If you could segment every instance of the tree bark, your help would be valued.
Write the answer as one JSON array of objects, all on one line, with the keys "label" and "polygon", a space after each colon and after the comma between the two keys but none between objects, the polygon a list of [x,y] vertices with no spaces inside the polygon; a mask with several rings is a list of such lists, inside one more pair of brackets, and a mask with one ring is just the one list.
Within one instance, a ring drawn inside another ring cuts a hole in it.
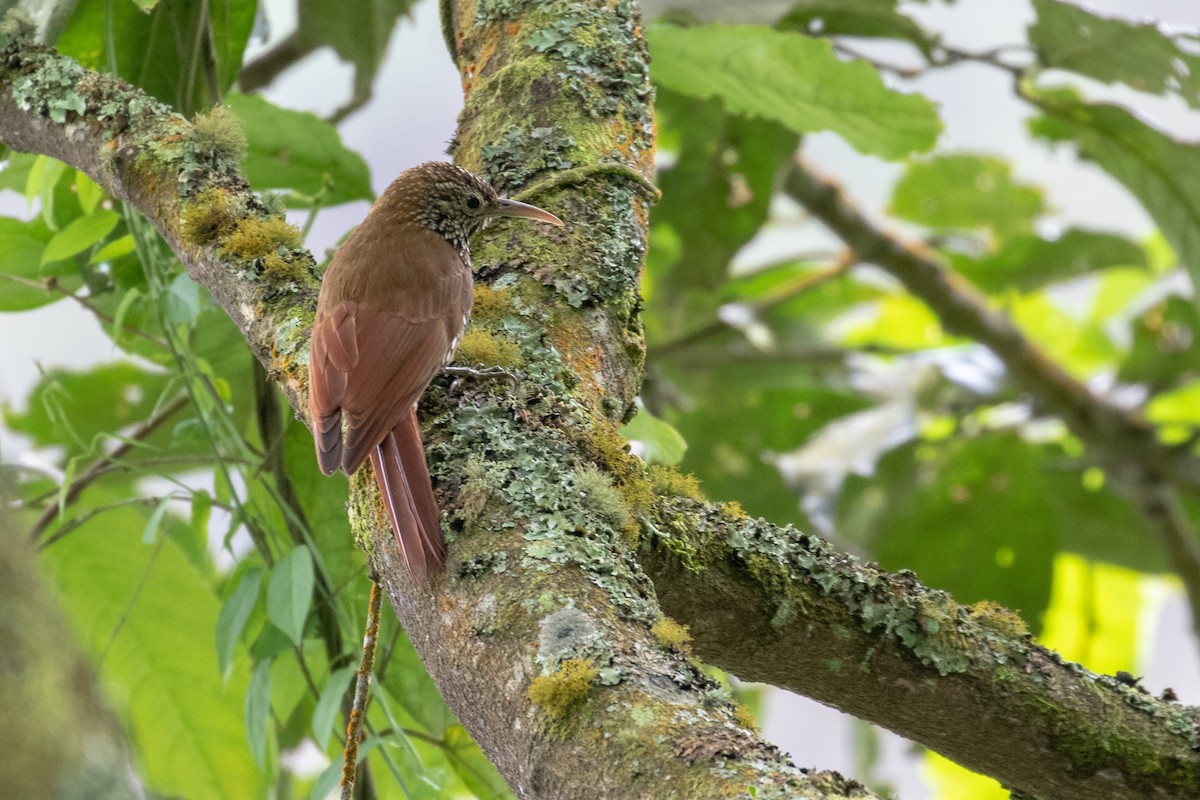
[{"label": "tree bark", "polygon": [[[638,294],[651,185],[653,137],[644,43],[633,3],[568,0],[536,5],[481,0],[444,6],[448,34],[467,97],[454,150],[459,162],[565,218],[561,233],[498,225],[474,244],[478,297],[473,328],[517,377],[516,383],[438,380],[421,406],[431,467],[452,538],[446,576],[432,588],[411,585],[369,475],[351,481],[350,517],[399,617],[449,704],[520,796],[532,798],[745,797],[872,797],[863,787],[832,774],[798,770],[742,723],[733,704],[688,656],[682,637],[665,634],[659,602],[694,627],[700,653],[749,677],[768,677],[931,745],[1013,786],[1053,798],[1195,797],[1200,790],[1194,711],[1135,696],[1029,645],[1002,609],[965,610],[907,576],[863,568],[821,542],[688,499],[686,484],[629,456],[615,426],[631,412],[643,358]],[[0,140],[13,147],[53,155],[82,170],[146,216],[242,331],[253,351],[303,414],[308,338],[318,280],[309,254],[287,250],[290,272],[220,256],[222,230],[262,221],[266,212],[226,156],[200,148],[188,122],[144,94],[11,35],[0,35]],[[980,721],[993,724],[1000,690],[984,691],[990,679],[1030,702],[1004,706],[1005,735],[1028,736],[1030,763],[1018,765]],[[1096,748],[1075,745],[1093,731],[1104,735]],[[816,674],[806,677],[786,663],[791,658]]]}]

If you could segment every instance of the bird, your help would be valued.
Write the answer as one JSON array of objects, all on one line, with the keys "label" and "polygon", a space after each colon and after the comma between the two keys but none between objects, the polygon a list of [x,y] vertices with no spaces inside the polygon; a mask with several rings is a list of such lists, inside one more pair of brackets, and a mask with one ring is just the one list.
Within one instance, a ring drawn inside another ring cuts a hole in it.
[{"label": "bird", "polygon": [[402,172],[376,200],[361,223],[335,253],[323,277],[310,342],[308,399],[318,466],[327,476],[339,469],[352,475],[369,459],[392,528],[411,576],[419,582],[443,571],[446,554],[437,502],[433,493],[416,413],[417,402],[435,375],[451,361],[469,319],[474,294],[468,240],[496,217],[520,217],[560,226],[562,220],[541,208],[500,196],[483,178],[447,162],[427,162]]}]

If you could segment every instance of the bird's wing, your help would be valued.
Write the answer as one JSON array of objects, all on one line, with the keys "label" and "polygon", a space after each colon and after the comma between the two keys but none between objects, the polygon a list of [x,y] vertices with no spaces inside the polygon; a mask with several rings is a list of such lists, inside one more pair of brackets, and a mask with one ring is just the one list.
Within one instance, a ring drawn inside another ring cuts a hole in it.
[{"label": "bird's wing", "polygon": [[[340,466],[349,474],[358,469],[375,446],[399,423],[440,368],[463,329],[470,308],[471,276],[461,261],[442,260],[446,266],[436,271],[420,270],[411,282],[390,281],[358,300],[344,300],[317,312],[310,354],[310,403],[321,468],[328,473]],[[416,241],[403,253],[378,252],[371,254],[389,261],[424,257],[445,259],[445,242]],[[412,267],[400,264],[375,263],[379,271],[398,269],[392,276],[413,274]],[[402,299],[405,313],[394,310]],[[343,437],[342,420],[346,423]]]}]

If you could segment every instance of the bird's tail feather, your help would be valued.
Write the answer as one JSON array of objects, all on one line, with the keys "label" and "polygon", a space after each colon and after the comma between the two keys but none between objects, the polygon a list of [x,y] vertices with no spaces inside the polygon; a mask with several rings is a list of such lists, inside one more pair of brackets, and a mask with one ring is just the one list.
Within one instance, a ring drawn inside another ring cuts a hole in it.
[{"label": "bird's tail feather", "polygon": [[433,494],[414,408],[401,421],[370,453],[374,473],[392,527],[410,572],[415,580],[422,581],[442,570],[446,553],[440,525],[440,513]]}]

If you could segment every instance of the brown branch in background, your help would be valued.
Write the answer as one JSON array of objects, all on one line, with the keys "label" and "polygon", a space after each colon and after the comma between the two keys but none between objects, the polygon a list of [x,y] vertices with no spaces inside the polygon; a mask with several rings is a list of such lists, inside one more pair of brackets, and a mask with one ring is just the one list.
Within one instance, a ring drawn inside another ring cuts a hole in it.
[{"label": "brown branch in background", "polygon": [[833,182],[819,175],[799,158],[785,179],[785,191],[838,235],[866,261],[870,261],[891,274],[932,309],[947,332],[968,337],[990,348],[1003,362],[1016,383],[1025,390],[1042,410],[1058,415],[1114,475],[1118,483],[1130,487],[1144,515],[1157,524],[1173,566],[1187,587],[1194,627],[1200,634],[1200,543],[1171,483],[1196,491],[1200,486],[1200,461],[1190,454],[1190,446],[1170,447],[1157,439],[1155,427],[1136,411],[1125,409],[1098,395],[1062,369],[1006,316],[990,308],[983,294],[959,274],[944,267],[935,254],[920,245],[905,242],[873,225]]},{"label": "brown branch in background", "polygon": [[1042,411],[1055,414],[1120,477],[1131,462],[1147,475],[1160,475],[1194,489],[1200,488],[1200,462],[1183,448],[1167,446],[1157,439],[1155,427],[1136,411],[1126,409],[1096,394],[1061,368],[1006,316],[990,308],[984,295],[960,275],[944,267],[936,255],[919,244],[906,242],[874,225],[846,196],[841,188],[798,159],[785,178],[784,190],[841,238],[863,261],[873,263],[894,276],[913,294],[928,304],[948,333],[965,336],[989,347],[1004,364],[1017,385],[1026,390]]},{"label": "brown branch in background", "polygon": [[1182,502],[1176,489],[1158,480],[1151,478],[1139,484],[1132,485],[1133,500],[1143,515],[1159,534],[1174,568],[1184,586],[1192,612],[1192,629],[1200,638],[1200,537]]},{"label": "brown branch in background", "polygon": [[257,58],[245,64],[239,73],[238,84],[241,91],[248,93],[256,91],[270,85],[278,75],[300,61],[314,51],[315,47],[297,31],[280,41],[270,49]]},{"label": "brown branch in background", "polygon": [[35,542],[58,515],[60,506],[64,508],[74,502],[88,485],[107,470],[109,466],[127,454],[137,442],[147,438],[164,423],[188,404],[187,396],[180,396],[162,408],[153,416],[128,435],[124,440],[105,456],[94,462],[72,482],[61,504],[54,503],[48,506],[30,530],[29,539]]}]

